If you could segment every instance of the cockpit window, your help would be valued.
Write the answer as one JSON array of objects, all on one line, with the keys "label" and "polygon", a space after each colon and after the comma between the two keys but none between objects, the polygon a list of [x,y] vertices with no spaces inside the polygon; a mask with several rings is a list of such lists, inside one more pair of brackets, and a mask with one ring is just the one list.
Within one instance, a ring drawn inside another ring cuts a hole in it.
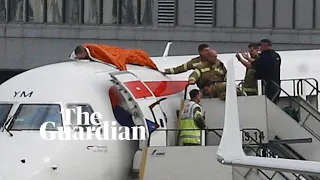
[{"label": "cockpit window", "polygon": [[[70,111],[70,122],[72,127],[81,127],[85,128],[82,130],[86,131],[86,127],[96,127],[96,125],[92,124],[90,120],[91,116],[94,112],[90,105],[78,104],[69,104],[68,106],[67,104],[67,109],[71,110]],[[100,122],[97,115],[94,115],[93,117],[96,124],[100,123]],[[77,114],[80,113],[79,115]],[[86,121],[87,118],[87,123]]]},{"label": "cockpit window", "polygon": [[5,122],[10,111],[12,107],[12,104],[0,104],[0,128],[2,127]]},{"label": "cockpit window", "polygon": [[56,126],[54,126],[50,123],[46,125],[46,130],[57,130],[57,127],[61,127],[62,126],[62,122],[60,105],[52,104],[45,104],[47,105],[41,104],[21,104],[18,109],[11,122],[8,129],[13,130],[40,130],[41,125],[46,122],[54,122]]}]

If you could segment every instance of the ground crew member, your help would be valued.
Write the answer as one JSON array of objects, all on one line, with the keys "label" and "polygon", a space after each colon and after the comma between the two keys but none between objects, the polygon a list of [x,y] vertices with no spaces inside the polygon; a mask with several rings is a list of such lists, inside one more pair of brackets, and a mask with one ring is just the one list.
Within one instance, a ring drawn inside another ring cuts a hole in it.
[{"label": "ground crew member", "polygon": [[[248,96],[251,96],[258,95],[258,84],[257,80],[255,76],[255,70],[253,69],[246,68],[246,72],[243,87],[243,89]],[[248,45],[250,56],[252,57],[249,59],[246,53],[242,53],[242,56],[251,60],[255,60],[259,58],[259,44],[257,43],[251,43]],[[237,57],[238,59],[241,58],[238,54]]]},{"label": "ground crew member", "polygon": [[217,52],[214,50],[209,50],[206,57],[207,57],[207,61],[198,66],[195,70],[189,77],[189,84],[193,84],[197,83],[197,85],[202,92],[204,80],[209,80],[217,83],[226,81],[226,76],[227,70],[222,62],[218,59],[217,58]]},{"label": "ground crew member", "polygon": [[189,94],[191,100],[187,103],[182,112],[181,118],[180,123],[181,121],[181,130],[180,137],[182,142],[184,146],[190,146],[201,145],[201,130],[199,129],[203,129],[206,127],[204,119],[204,117],[202,114],[202,109],[200,105],[199,104],[201,101],[201,92],[196,89],[192,89]]},{"label": "ground crew member", "polygon": [[[226,84],[224,83],[220,83],[214,84],[216,83],[209,80],[206,80],[204,83],[204,90],[207,95],[208,93],[208,97],[211,98],[219,98],[221,100],[225,100],[226,96]],[[244,94],[238,87],[237,90],[237,96],[244,96]]]},{"label": "ground crew member", "polygon": [[198,51],[200,56],[197,57],[192,59],[188,62],[179,66],[174,68],[166,69],[165,70],[164,74],[177,74],[185,72],[189,70],[194,69],[198,66],[204,62],[205,62],[205,54],[208,52],[209,48],[210,50],[209,45],[205,44],[200,44],[198,47]]},{"label": "ground crew member", "polygon": [[279,100],[280,93],[281,91],[280,82],[280,73],[281,59],[280,55],[273,50],[271,41],[267,39],[262,39],[259,44],[260,46],[261,53],[258,59],[254,61],[250,58],[249,57],[245,57],[249,62],[246,61],[242,59],[239,59],[240,62],[248,68],[251,68],[256,70],[256,78],[259,79],[263,80],[265,82],[264,86],[265,90],[264,94],[272,101],[273,101],[276,105]]}]

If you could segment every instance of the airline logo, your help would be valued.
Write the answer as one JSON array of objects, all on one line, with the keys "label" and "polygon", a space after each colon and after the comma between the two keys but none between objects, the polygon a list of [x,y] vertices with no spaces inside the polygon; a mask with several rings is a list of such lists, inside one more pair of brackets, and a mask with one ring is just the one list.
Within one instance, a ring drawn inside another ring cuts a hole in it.
[{"label": "airline logo", "polygon": [[155,122],[149,121],[151,120],[146,119],[146,123],[149,131],[149,135],[150,134],[156,130],[157,130],[158,127],[159,129],[159,125]]},{"label": "airline logo", "polygon": [[151,156],[157,157],[161,156],[165,156],[165,154],[166,154],[164,149],[156,149],[151,152]]}]

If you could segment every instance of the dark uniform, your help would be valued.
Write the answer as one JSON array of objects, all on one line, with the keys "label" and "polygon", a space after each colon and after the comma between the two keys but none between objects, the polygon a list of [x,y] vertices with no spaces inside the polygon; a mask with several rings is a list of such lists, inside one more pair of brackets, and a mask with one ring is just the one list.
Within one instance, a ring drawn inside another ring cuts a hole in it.
[{"label": "dark uniform", "polygon": [[194,72],[189,76],[189,81],[192,80],[194,80],[199,88],[202,89],[205,81],[208,80],[215,82],[222,82],[226,81],[226,76],[227,70],[224,65],[220,60],[217,60],[220,62],[216,64],[212,64],[208,62],[204,62],[196,68]]},{"label": "dark uniform", "polygon": [[[258,95],[258,83],[256,78],[255,75],[256,70],[252,69],[248,69],[247,67],[246,72],[245,78],[244,80],[243,89],[246,93],[246,94],[250,96],[251,95]],[[258,56],[254,57],[251,57],[255,60],[256,60],[260,57]]]},{"label": "dark uniform", "polygon": [[[226,84],[224,83],[217,83],[219,84],[215,84],[213,89],[212,89],[211,93],[210,93],[207,95],[211,98],[218,98],[222,100],[225,100],[226,96]],[[237,96],[244,96],[244,95],[240,89],[238,87],[237,89]]]},{"label": "dark uniform", "polygon": [[188,62],[177,67],[173,68],[165,69],[165,74],[177,74],[185,72],[189,70],[194,69],[198,66],[202,64],[204,61],[202,57],[200,56],[197,57],[192,59]]},{"label": "dark uniform", "polygon": [[252,68],[256,70],[256,79],[260,79],[265,81],[264,88],[264,94],[271,100],[275,103],[279,102],[280,88],[279,90],[280,84],[280,74],[281,58],[279,54],[274,51],[275,50],[269,49],[271,50],[266,50],[261,53],[259,58],[250,64],[252,65]]}]

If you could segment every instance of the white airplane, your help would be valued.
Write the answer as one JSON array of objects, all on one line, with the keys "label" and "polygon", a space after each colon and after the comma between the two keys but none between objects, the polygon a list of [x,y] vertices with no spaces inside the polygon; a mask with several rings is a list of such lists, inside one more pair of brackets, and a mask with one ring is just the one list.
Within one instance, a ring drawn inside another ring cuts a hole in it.
[{"label": "white airplane", "polygon": [[[90,179],[103,180],[107,179],[118,180],[128,179],[130,173],[140,167],[141,150],[147,145],[148,141],[101,141],[92,134],[92,140],[80,141],[43,140],[40,136],[39,131],[41,123],[52,121],[66,128],[66,115],[62,110],[78,106],[82,106],[88,113],[99,112],[103,115],[101,122],[117,121],[117,127],[126,126],[141,126],[148,127],[146,135],[157,129],[172,129],[177,128],[177,112],[180,108],[180,102],[183,97],[188,77],[191,71],[177,75],[164,75],[158,71],[144,67],[132,65],[127,65],[128,71],[118,71],[114,66],[103,63],[83,60],[79,61],[71,61],[51,64],[29,70],[14,77],[3,83],[0,87],[0,124],[2,128],[0,135],[1,146],[0,151],[1,156],[0,167],[0,180],[13,180],[74,179],[83,180]],[[305,78],[313,77],[319,80],[320,67],[316,65],[318,58],[319,50],[308,50],[304,51],[285,51],[279,52],[282,58],[282,70],[281,75],[282,79]],[[161,70],[183,64],[196,55],[180,56],[168,56],[168,45],[164,56],[151,58]],[[174,134],[167,134],[160,132],[154,132],[151,145],[163,146],[176,144]],[[235,66],[235,74],[238,79],[243,79],[246,70],[239,62]],[[233,52],[229,54],[220,54],[219,58],[224,62],[236,56]],[[111,135],[110,131],[101,133]]]}]

